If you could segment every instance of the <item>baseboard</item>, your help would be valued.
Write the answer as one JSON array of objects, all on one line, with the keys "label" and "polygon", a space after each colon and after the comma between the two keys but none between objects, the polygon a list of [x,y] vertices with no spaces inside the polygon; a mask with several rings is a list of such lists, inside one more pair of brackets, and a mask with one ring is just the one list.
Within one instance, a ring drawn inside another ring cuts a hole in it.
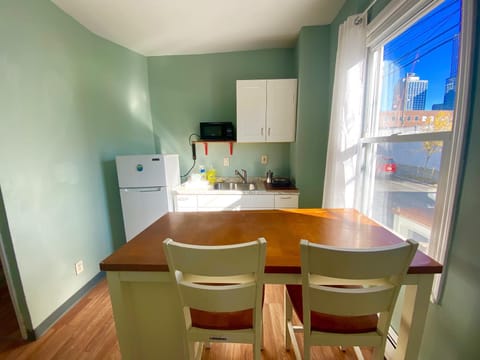
[{"label": "baseboard", "polygon": [[86,284],[73,295],[59,307],[49,316],[36,328],[33,330],[27,330],[28,340],[36,340],[43,334],[56,322],[69,310],[80,300],[101,280],[105,277],[105,272],[100,272],[96,275]]}]

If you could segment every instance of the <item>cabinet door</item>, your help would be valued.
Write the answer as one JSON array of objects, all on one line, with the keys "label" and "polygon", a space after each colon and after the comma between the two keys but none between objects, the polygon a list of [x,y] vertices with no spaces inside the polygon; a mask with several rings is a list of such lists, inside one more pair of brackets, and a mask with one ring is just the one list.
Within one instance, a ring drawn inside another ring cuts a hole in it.
[{"label": "cabinet door", "polygon": [[267,95],[266,128],[266,142],[295,142],[296,118],[297,79],[275,79],[273,80],[267,80]]},{"label": "cabinet door", "polygon": [[197,195],[184,195],[178,194],[174,196],[175,202],[175,211],[178,212],[188,212],[197,211]]},{"label": "cabinet door", "polygon": [[219,195],[211,194],[207,195],[198,195],[198,211],[211,211],[234,210],[241,210],[241,202],[242,194],[217,194]]},{"label": "cabinet door", "polygon": [[285,195],[281,194],[276,194],[275,197],[275,207],[276,209],[283,208],[298,208],[298,194]]},{"label": "cabinet door", "polygon": [[266,80],[237,80],[236,88],[237,104],[237,142],[265,142],[266,136],[265,122],[266,116]]},{"label": "cabinet door", "polygon": [[241,201],[241,210],[256,209],[274,209],[274,195],[243,195]]}]

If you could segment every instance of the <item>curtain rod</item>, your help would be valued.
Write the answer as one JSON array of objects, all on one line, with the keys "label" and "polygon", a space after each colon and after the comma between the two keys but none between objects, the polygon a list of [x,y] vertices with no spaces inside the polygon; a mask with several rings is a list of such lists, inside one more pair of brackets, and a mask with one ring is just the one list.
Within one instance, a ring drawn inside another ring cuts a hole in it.
[{"label": "curtain rod", "polygon": [[364,15],[374,6],[377,1],[378,0],[373,0],[364,11],[362,14],[363,15]]},{"label": "curtain rod", "polygon": [[373,0],[368,6],[362,13],[358,14],[354,21],[354,24],[357,25],[361,24],[362,23],[365,16],[368,12],[374,5],[377,1],[378,0]]}]

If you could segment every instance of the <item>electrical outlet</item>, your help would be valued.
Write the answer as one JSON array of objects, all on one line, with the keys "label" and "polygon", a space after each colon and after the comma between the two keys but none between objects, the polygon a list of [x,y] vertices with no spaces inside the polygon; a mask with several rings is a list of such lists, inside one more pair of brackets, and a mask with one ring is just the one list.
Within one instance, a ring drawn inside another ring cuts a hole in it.
[{"label": "electrical outlet", "polygon": [[261,158],[261,164],[266,165],[268,162],[268,156],[266,155],[262,155]]},{"label": "electrical outlet", "polygon": [[230,165],[229,162],[229,157],[224,157],[223,164],[226,168],[227,167]]},{"label": "electrical outlet", "polygon": [[81,260],[76,263],[75,264],[75,269],[76,275],[78,275],[84,271],[84,267],[83,260]]}]

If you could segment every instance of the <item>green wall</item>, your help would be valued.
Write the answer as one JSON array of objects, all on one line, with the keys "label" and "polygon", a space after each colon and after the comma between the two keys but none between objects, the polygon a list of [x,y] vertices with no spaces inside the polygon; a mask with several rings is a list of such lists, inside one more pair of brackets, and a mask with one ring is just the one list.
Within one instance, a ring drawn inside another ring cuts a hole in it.
[{"label": "green wall", "polygon": [[[429,310],[419,359],[433,360],[440,359],[456,360],[478,358],[480,351],[480,343],[477,339],[480,332],[480,313],[477,308],[480,301],[480,282],[477,277],[480,272],[480,242],[478,238],[478,209],[480,209],[480,197],[478,193],[478,185],[480,181],[480,144],[478,140],[480,136],[480,18],[477,10],[475,21],[475,37],[472,84],[472,91],[469,95],[471,101],[470,114],[468,118],[467,144],[464,159],[464,171],[462,180],[460,184],[460,193],[456,208],[456,214],[449,255],[445,267],[446,280],[443,296],[439,305],[431,304]],[[365,8],[368,2],[361,0],[348,0],[338,17],[332,24],[332,44],[337,42],[338,25],[348,16]],[[335,58],[333,56],[331,68],[334,69]],[[387,3],[383,0],[380,5]]]},{"label": "green wall", "polygon": [[329,49],[330,39],[330,31],[329,26],[302,27],[296,47],[296,64],[298,75],[297,138],[291,148],[290,159],[292,170],[292,176],[300,190],[299,207],[321,207],[323,195],[323,186],[328,138],[330,111],[329,113],[330,53]]},{"label": "green wall", "polygon": [[[117,154],[154,152],[154,145],[149,104],[147,65],[145,58],[99,38],[88,31],[48,1],[1,0],[0,16],[0,183],[7,218],[0,222],[2,238],[15,251],[15,259],[10,252],[9,260],[17,263],[19,278],[16,285],[23,290],[31,321],[26,327],[36,328],[99,272],[99,262],[116,248],[124,237],[114,163],[114,158]],[[75,276],[74,265],[80,259],[84,260],[85,272]]]},{"label": "green wall", "polygon": [[[233,175],[234,168],[245,167],[251,175],[260,176],[269,168],[279,175],[293,174],[301,191],[301,206],[320,206],[321,202],[331,91],[338,25],[347,16],[366,6],[366,0],[349,0],[331,27],[309,27],[302,30],[296,49],[285,49],[191,56],[174,56],[145,58],[94,36],[48,1],[2,0],[0,21],[0,185],[7,219],[0,214],[0,236],[11,249],[9,261],[16,261],[18,270],[17,285],[23,289],[33,328],[40,324],[98,273],[98,263],[119,245],[123,235],[114,163],[116,154],[145,153],[157,151],[181,154],[182,173],[192,165],[187,137],[198,130],[199,121],[235,121],[235,79],[299,77],[299,101],[296,144],[236,144],[229,168],[223,168],[223,156],[229,156],[226,144],[210,146],[210,155],[206,158],[198,147],[199,163],[214,165],[221,175]],[[420,359],[469,359],[478,354],[480,344],[475,337],[480,330],[477,306],[480,300],[480,282],[476,279],[480,269],[480,243],[476,237],[477,210],[480,206],[477,189],[480,178],[480,84],[479,76],[480,39],[480,23],[477,15],[472,104],[464,173],[446,276],[446,286],[441,305],[430,305]],[[76,277],[73,264],[80,259],[85,261],[85,272]],[[260,154],[269,154],[270,162],[268,166],[259,165]],[[149,83],[153,123],[150,116]]]},{"label": "green wall", "polygon": [[[191,149],[188,142],[189,135],[193,133],[199,134],[199,123],[203,121],[230,121],[236,124],[236,80],[251,79],[296,78],[294,70],[294,49],[272,49],[266,50],[201,55],[148,57],[149,81],[152,113],[157,151],[164,153],[179,153],[181,171],[182,175],[192,166]],[[234,169],[245,168],[250,176],[263,176],[269,168],[278,176],[289,176],[289,143],[273,143],[271,144],[235,144],[231,158],[227,144],[209,144],[208,156],[205,156],[202,145],[197,145],[197,165],[213,166],[221,176],[234,176]],[[266,165],[260,164],[260,156],[264,154],[268,155],[270,162]],[[230,167],[223,167],[223,157],[230,157]]]}]

